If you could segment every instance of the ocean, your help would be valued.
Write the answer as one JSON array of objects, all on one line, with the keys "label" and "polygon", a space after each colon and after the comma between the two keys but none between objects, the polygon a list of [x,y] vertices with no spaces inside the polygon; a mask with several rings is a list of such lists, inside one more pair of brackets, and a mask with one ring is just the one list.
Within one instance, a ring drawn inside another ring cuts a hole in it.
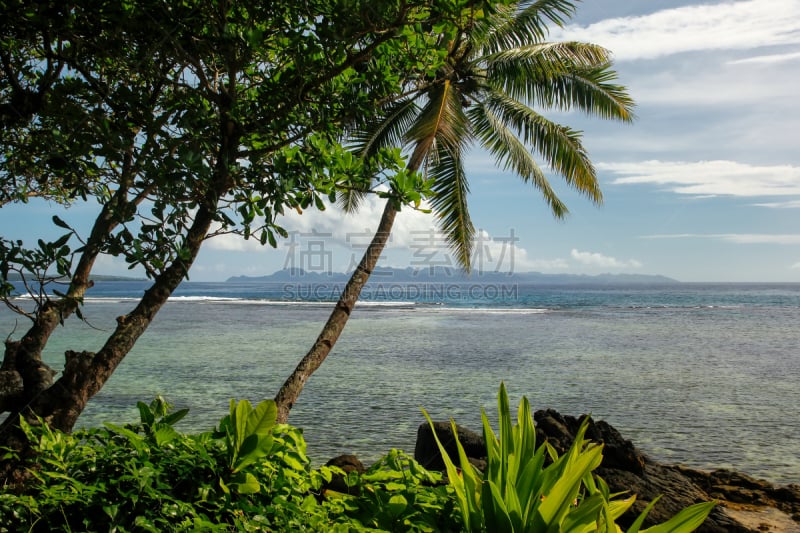
[{"label": "ocean", "polygon": [[[333,352],[307,384],[292,412],[289,422],[304,429],[310,455],[317,465],[340,453],[354,453],[368,463],[394,447],[413,453],[417,427],[424,422],[422,407],[436,419],[449,420],[479,431],[481,408],[494,420],[498,386],[504,381],[514,406],[524,394],[535,409],[552,408],[569,415],[588,414],[607,421],[654,459],[706,469],[728,467],[778,483],[800,483],[800,284],[536,285],[532,284],[388,283],[379,280],[369,285]],[[227,413],[230,398],[258,401],[274,394],[319,333],[341,283],[184,283],[80,418],[77,426],[138,421],[135,404],[161,394],[178,408],[188,407],[191,413],[177,428],[186,431],[208,431]],[[73,317],[53,335],[44,358],[56,369],[62,364],[64,349],[97,351],[114,325],[114,317],[128,312],[147,285],[143,282],[98,282],[84,301],[85,324]],[[23,331],[25,319],[0,310],[0,334]]]}]

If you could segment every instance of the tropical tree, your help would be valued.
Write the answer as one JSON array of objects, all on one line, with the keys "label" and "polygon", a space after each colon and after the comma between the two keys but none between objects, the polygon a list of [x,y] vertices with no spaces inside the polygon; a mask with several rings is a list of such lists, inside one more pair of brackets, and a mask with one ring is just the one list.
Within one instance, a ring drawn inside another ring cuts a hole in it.
[{"label": "tropical tree", "polygon": [[[414,38],[418,24],[447,24],[447,9],[431,10],[426,0],[329,0],[249,2],[235,0],[42,2],[11,0],[1,2],[4,24],[0,30],[0,207],[43,200],[95,208],[96,218],[87,230],[65,216],[52,219],[61,236],[31,245],[9,235],[16,229],[5,225],[0,240],[0,298],[29,322],[25,331],[7,336],[0,374],[0,410],[10,413],[0,427],[0,448],[25,449],[20,417],[68,432],[90,399],[99,391],[188,273],[204,242],[230,232],[276,246],[276,236],[287,236],[277,221],[284,210],[318,205],[340,187],[363,188],[363,178],[398,163],[396,155],[386,151],[374,159],[353,158],[339,143],[344,125],[372,111],[401,90],[399,81],[436,67],[442,59],[428,40]],[[126,315],[120,316],[104,344],[95,352],[79,346],[65,352],[63,367],[52,369],[41,355],[53,332],[76,314],[80,318],[85,295],[91,294],[93,266],[102,254],[120,258],[146,274],[152,284]],[[21,305],[13,279],[31,296]]]},{"label": "tropical tree", "polygon": [[[576,109],[595,117],[631,122],[634,103],[623,86],[617,84],[609,51],[596,45],[577,42],[547,42],[547,24],[561,26],[575,13],[575,0],[525,0],[494,6],[490,9],[471,7],[464,10],[458,25],[437,35],[446,50],[445,62],[435,73],[414,81],[406,96],[386,103],[381,114],[361,123],[352,134],[353,150],[366,157],[387,146],[405,146],[410,153],[406,173],[423,173],[430,181],[430,204],[459,264],[469,272],[474,229],[470,219],[467,200],[469,191],[463,156],[474,142],[492,154],[498,166],[511,172],[540,191],[555,218],[562,218],[569,212],[552,187],[536,156],[554,173],[563,178],[569,186],[598,204],[603,200],[596,174],[581,140],[581,133],[547,119],[541,111]],[[329,354],[344,327],[389,238],[395,217],[402,205],[403,190],[398,190],[387,202],[375,234],[316,341],[276,395],[280,420],[285,421],[305,382]],[[347,211],[356,209],[365,191],[352,189],[338,196]]]}]

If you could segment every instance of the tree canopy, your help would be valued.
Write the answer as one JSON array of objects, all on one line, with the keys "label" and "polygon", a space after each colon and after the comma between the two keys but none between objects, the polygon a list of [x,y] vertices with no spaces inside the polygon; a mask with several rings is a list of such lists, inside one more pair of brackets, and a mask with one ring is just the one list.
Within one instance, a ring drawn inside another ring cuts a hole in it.
[{"label": "tree canopy", "polygon": [[[189,271],[204,241],[230,231],[274,245],[284,233],[279,218],[284,211],[322,205],[321,199],[341,189],[362,188],[374,176],[403,166],[398,150],[387,149],[369,159],[354,157],[339,144],[344,130],[409,89],[408,80],[421,79],[437,70],[446,54],[440,39],[466,7],[492,9],[498,1],[462,0],[432,3],[419,0],[327,0],[248,2],[234,0],[39,2],[11,0],[0,3],[5,24],[0,32],[0,125],[0,205],[38,201],[95,205],[97,216],[87,232],[55,216],[52,223],[63,230],[61,238],[29,244],[4,233],[0,238],[0,294],[8,305],[30,318],[29,328],[17,339],[7,338],[0,374],[0,409],[11,412],[0,432],[0,439],[8,444],[20,413],[39,416],[56,428],[70,430],[86,403],[102,386]],[[117,319],[117,325],[99,352],[67,351],[60,376],[41,361],[42,350],[55,328],[79,310],[90,286],[93,266],[101,253],[123,258],[132,267],[141,267],[153,283],[133,309]],[[8,279],[18,273],[33,298],[33,307],[24,308],[11,298],[15,289]],[[68,288],[60,293],[47,287],[56,277],[69,279]]]}]

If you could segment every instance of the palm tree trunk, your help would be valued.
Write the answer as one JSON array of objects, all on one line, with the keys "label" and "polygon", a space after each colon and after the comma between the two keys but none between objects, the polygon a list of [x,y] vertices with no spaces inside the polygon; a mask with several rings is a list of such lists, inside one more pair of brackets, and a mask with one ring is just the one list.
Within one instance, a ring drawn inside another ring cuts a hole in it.
[{"label": "palm tree trunk", "polygon": [[318,369],[330,352],[344,328],[364,286],[367,282],[379,259],[388,241],[397,211],[394,200],[389,199],[383,212],[376,233],[344,289],[330,316],[314,344],[279,390],[275,398],[278,410],[278,423],[286,423],[290,410],[300,394],[307,380]]}]

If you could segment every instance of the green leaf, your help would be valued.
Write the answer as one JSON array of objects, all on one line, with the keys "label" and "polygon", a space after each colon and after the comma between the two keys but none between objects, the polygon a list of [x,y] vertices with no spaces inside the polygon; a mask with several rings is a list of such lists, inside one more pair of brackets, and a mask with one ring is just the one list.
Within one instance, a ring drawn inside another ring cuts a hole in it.
[{"label": "green leaf", "polygon": [[184,408],[169,414],[162,419],[162,422],[171,426],[175,424],[184,418],[188,414],[189,410],[188,408]]},{"label": "green leaf", "polygon": [[651,501],[639,515],[627,531],[627,533],[639,533],[641,527],[646,517],[652,509],[661,498],[661,495],[658,495]]},{"label": "green leaf", "polygon": [[488,531],[514,531],[514,527],[501,490],[495,483],[490,480],[484,483],[485,488],[482,493],[482,510],[483,510],[485,526]]},{"label": "green leaf", "polygon": [[661,524],[642,530],[642,533],[689,533],[693,531],[703,524],[709,514],[716,505],[716,502],[702,502],[691,506],[684,509],[667,521]]},{"label": "green leaf", "polygon": [[602,494],[597,493],[580,502],[579,506],[571,511],[565,518],[561,525],[562,531],[578,532],[585,531],[597,531],[597,525],[599,517],[605,503],[605,500]]},{"label": "green leaf", "polygon": [[151,426],[155,421],[155,417],[152,411],[148,405],[141,401],[136,404],[140,414],[140,420],[143,425],[147,426]]},{"label": "green leaf", "polygon": [[241,400],[236,404],[232,399],[231,404],[231,418],[234,431],[234,446],[237,451],[241,449],[244,441],[248,435],[247,426],[248,417],[252,410],[251,403],[247,400]]},{"label": "green leaf", "polygon": [[[72,233],[68,233],[61,236],[61,237],[51,244],[52,248],[54,249],[63,247],[70,238],[72,235]],[[68,254],[69,248],[66,248]],[[64,255],[66,254],[62,254],[60,255]]]},{"label": "green leaf", "polygon": [[404,512],[408,506],[408,502],[404,496],[399,494],[391,497],[390,498],[387,504],[388,511],[394,516],[398,516]]},{"label": "green leaf", "polygon": [[568,465],[549,492],[544,493],[544,500],[539,507],[539,513],[546,524],[554,524],[559,522],[569,509],[578,493],[582,477],[587,473],[598,467],[602,459],[602,447],[596,446],[591,449],[580,454],[575,461]]},{"label": "green leaf", "polygon": [[273,438],[269,435],[265,435],[252,434],[245,439],[243,445],[239,451],[238,458],[233,471],[238,472],[262,459],[269,454],[273,446]]},{"label": "green leaf", "polygon": [[257,405],[247,416],[247,423],[245,429],[247,435],[254,434],[265,435],[269,433],[275,424],[277,416],[277,408],[274,400],[264,400]]},{"label": "green leaf", "polygon": [[168,425],[162,424],[158,424],[158,428],[154,431],[153,436],[158,446],[162,446],[180,437],[180,435],[175,429]]},{"label": "green leaf", "polygon": [[287,453],[283,455],[282,459],[286,466],[296,471],[305,471],[305,464],[292,454]]}]

